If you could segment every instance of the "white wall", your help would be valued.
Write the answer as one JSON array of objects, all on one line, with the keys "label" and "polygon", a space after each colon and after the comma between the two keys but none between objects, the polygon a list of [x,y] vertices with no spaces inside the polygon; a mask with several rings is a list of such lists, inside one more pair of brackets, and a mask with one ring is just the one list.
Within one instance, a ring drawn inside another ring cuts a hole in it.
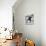
[{"label": "white wall", "polygon": [[[41,0],[23,0],[23,2],[16,8],[14,13],[15,17],[15,28],[19,31],[17,32],[22,32],[23,33],[25,38],[28,37],[26,38],[31,39],[35,41],[36,46],[41,46],[41,22],[40,24],[41,18],[40,19],[41,13]],[[33,12],[34,16],[34,24],[32,25],[26,25],[25,22],[25,16],[32,14]]]},{"label": "white wall", "polygon": [[41,3],[42,4],[41,7],[41,36],[42,40],[41,38],[42,42],[42,46],[46,46],[46,0],[42,0]]},{"label": "white wall", "polygon": [[6,27],[10,29],[12,28],[12,8],[13,4],[17,1],[15,0],[0,0],[0,27]]}]

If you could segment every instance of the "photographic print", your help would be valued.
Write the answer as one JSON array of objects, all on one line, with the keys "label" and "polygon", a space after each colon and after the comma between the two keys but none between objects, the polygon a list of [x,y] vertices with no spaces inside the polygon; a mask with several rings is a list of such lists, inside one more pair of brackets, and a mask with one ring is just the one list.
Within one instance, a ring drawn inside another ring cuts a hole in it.
[{"label": "photographic print", "polygon": [[34,15],[32,13],[31,15],[27,15],[25,18],[25,23],[28,24],[32,24],[30,25],[34,24]]}]

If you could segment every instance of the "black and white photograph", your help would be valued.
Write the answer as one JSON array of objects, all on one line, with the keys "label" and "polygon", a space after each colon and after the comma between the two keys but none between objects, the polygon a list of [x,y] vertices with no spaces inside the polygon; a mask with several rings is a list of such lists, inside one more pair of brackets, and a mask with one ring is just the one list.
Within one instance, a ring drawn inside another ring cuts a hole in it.
[{"label": "black and white photograph", "polygon": [[34,23],[34,15],[32,13],[31,15],[27,15],[25,18],[25,23],[29,25],[35,24]]}]

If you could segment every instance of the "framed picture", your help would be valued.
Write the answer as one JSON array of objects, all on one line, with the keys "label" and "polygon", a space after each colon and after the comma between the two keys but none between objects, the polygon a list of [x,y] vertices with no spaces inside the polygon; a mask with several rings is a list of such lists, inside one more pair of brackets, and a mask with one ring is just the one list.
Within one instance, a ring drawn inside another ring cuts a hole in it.
[{"label": "framed picture", "polygon": [[25,18],[25,23],[29,25],[32,24],[30,25],[34,24],[34,15],[32,13],[31,15],[27,15]]}]

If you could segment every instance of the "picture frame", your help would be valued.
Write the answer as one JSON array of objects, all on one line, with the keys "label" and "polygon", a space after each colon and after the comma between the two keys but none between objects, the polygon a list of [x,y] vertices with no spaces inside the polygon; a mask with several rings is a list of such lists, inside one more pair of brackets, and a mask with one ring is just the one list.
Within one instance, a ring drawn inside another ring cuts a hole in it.
[{"label": "picture frame", "polygon": [[25,18],[25,22],[27,25],[31,25],[34,24],[34,15],[32,13],[31,15],[27,15]]}]

